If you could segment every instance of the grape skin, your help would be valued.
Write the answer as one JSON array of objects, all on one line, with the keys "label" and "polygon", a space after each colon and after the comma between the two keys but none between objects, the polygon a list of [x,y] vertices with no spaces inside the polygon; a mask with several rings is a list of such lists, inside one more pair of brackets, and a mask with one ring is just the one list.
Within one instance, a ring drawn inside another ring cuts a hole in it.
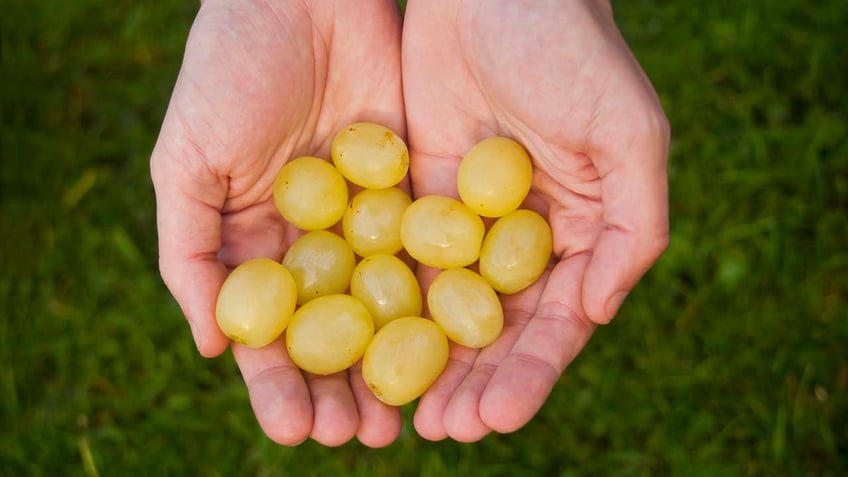
[{"label": "grape skin", "polygon": [[517,209],[528,194],[532,184],[533,170],[530,158],[523,146],[514,140],[504,137],[490,137],[475,144],[462,159],[457,174],[457,188],[462,201],[476,213],[485,217],[500,217]]},{"label": "grape skin", "polygon": [[447,364],[449,351],[448,340],[441,328],[432,321],[421,317],[402,317],[390,322],[377,332],[368,347],[363,357],[362,376],[374,395],[381,401],[388,405],[401,406],[410,402],[422,395],[440,375]]},{"label": "grape skin", "polygon": [[419,284],[414,274],[404,262],[395,256],[383,254],[376,254],[363,259],[355,268],[352,275],[350,286],[351,295],[360,299],[369,310],[378,330],[392,320],[398,318],[406,316],[419,316],[422,312],[423,300]]},{"label": "grape skin", "polygon": [[347,369],[361,358],[374,335],[374,326],[373,321],[364,304],[354,297],[343,294],[333,294],[317,298],[304,305],[295,312],[286,332],[286,345],[292,361],[302,370],[320,375],[327,375]]},{"label": "grape skin", "polygon": [[332,141],[331,150],[332,161],[341,173],[351,182],[368,189],[382,189],[397,185],[407,173],[409,162],[409,156],[407,146],[399,136],[386,127],[375,123],[362,122],[352,124],[338,132]]},{"label": "grape skin", "polygon": [[427,298],[428,308],[435,322],[440,325],[450,339],[463,346],[474,348],[481,348],[493,343],[501,333],[503,326],[503,310],[498,296],[489,284],[480,275],[466,268],[455,268],[440,272],[430,285]]},{"label": "grape skin", "polygon": [[290,271],[297,285],[298,293],[297,304],[301,305],[313,299],[324,295],[342,293],[347,290],[350,282],[351,274],[356,264],[354,254],[348,243],[342,238],[332,232],[324,230],[320,230],[306,233],[294,242],[286,253],[282,262]]},{"label": "grape skin", "polygon": [[281,264],[273,260],[265,258],[256,258],[244,262],[236,267],[225,280],[218,295],[216,305],[216,320],[221,331],[232,340],[254,348],[265,346],[277,338],[287,326],[294,312],[297,294],[296,285],[290,272]]},{"label": "grape skin", "polygon": [[400,235],[400,226],[403,213],[412,202],[408,194],[399,188],[392,187],[385,189],[365,189],[356,194],[352,199],[343,217],[342,223],[343,233],[346,239],[358,256],[365,257],[376,254],[397,254],[403,247]]},{"label": "grape skin", "polygon": [[538,280],[548,264],[552,251],[552,231],[546,220],[532,210],[520,209],[498,219],[492,226],[487,234],[482,247],[479,264],[480,273],[492,286],[495,290],[505,294],[511,294],[519,292]]},{"label": "grape skin", "polygon": [[275,179],[273,190],[273,196],[276,207],[282,216],[293,225],[303,230],[319,230],[329,228],[341,219],[346,209],[348,200],[348,188],[343,176],[331,163],[316,157],[304,156],[290,161],[282,167]]},{"label": "grape skin", "polygon": [[422,264],[443,269],[468,266],[478,259],[485,230],[482,219],[463,203],[450,197],[431,195],[418,198],[406,209],[401,222],[401,239],[404,247],[412,257]]}]

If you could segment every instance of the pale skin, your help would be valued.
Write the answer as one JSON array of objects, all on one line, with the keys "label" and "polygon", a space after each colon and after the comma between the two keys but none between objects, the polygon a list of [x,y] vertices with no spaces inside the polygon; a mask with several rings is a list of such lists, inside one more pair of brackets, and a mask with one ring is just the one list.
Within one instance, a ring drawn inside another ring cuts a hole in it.
[{"label": "pale skin", "polygon": [[[413,424],[423,438],[477,441],[490,432],[512,432],[527,423],[541,407],[559,376],[585,345],[596,325],[610,322],[628,292],[666,247],[668,239],[666,164],[669,129],[653,89],[618,32],[606,0],[527,1],[473,0],[410,0],[403,25],[394,0],[349,1],[230,2],[206,0],[193,25],[184,60],[151,161],[151,173],[156,191],[162,277],[189,321],[199,352],[211,358],[231,346],[214,321],[215,298],[229,268],[258,255],[279,260],[298,232],[278,215],[270,196],[274,176],[285,161],[305,154],[327,156],[333,133],[348,123],[365,120],[383,123],[409,139],[412,189],[416,196],[435,193],[456,196],[455,174],[461,154],[479,139],[496,134],[511,136],[527,146],[536,167],[534,186],[526,205],[548,217],[554,231],[555,259],[545,276],[527,291],[504,298],[506,326],[502,337],[481,352],[454,346],[448,368],[418,404]],[[279,341],[256,351],[233,343],[232,352],[243,374],[259,424],[272,440],[288,446],[310,438],[326,445],[339,445],[355,437],[368,446],[385,446],[396,440],[401,424],[399,410],[377,402],[362,381],[358,368],[326,377],[303,375],[291,362]],[[425,288],[433,272],[422,269],[419,274]]]}]

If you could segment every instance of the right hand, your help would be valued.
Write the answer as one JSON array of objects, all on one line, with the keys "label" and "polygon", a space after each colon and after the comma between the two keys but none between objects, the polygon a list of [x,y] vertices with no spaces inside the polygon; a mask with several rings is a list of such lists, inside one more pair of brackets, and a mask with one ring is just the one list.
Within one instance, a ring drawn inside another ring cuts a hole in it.
[{"label": "right hand", "polygon": [[[215,321],[215,300],[229,269],[252,257],[280,258],[299,232],[283,220],[272,202],[272,184],[277,172],[287,160],[304,155],[327,157],[334,133],[349,123],[366,120],[382,123],[405,137],[399,51],[401,18],[394,0],[366,0],[352,4],[338,0],[258,2],[206,0],[197,15],[186,46],[184,59],[151,160],[151,173],[156,193],[160,270],[165,283],[187,316],[199,352],[208,358],[221,354],[230,343]],[[377,447],[390,444],[399,434],[401,421],[398,409],[381,404],[366,387],[358,368],[328,376],[314,376],[303,373],[290,361],[284,344],[280,340],[257,350],[232,343],[232,350],[247,385],[254,412],[265,433],[279,444],[295,445],[310,437],[324,445],[339,445],[356,436],[366,445]]]}]

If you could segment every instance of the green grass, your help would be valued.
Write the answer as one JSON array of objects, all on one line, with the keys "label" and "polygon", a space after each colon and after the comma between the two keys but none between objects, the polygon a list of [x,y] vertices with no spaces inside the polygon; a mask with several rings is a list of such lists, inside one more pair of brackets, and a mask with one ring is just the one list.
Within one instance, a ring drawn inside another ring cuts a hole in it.
[{"label": "green grass", "polygon": [[703,2],[665,1],[615,2],[618,23],[660,94],[674,131],[670,162],[672,246],[632,294],[614,324],[601,329],[562,379],[537,418],[515,434],[490,436],[475,445],[423,442],[407,425],[400,439],[386,450],[369,450],[354,442],[333,450],[308,442],[296,448],[281,448],[265,438],[255,423],[243,385],[229,354],[209,361],[198,357],[180,312],[161,283],[157,273],[154,202],[146,164],[178,69],[183,43],[196,7],[192,2],[31,2],[7,1],[0,22],[0,114],[0,475],[200,475],[506,476],[655,475],[848,475],[848,102],[848,49],[844,45],[848,4],[839,1]]}]

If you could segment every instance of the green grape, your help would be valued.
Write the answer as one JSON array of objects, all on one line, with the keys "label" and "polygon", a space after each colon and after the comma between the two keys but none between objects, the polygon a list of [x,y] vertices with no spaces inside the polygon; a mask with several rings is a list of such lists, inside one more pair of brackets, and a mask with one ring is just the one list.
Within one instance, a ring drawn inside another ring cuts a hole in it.
[{"label": "green grape", "polygon": [[297,304],[301,305],[320,296],[345,292],[349,285],[352,272],[356,264],[354,253],[349,245],[344,239],[332,232],[324,230],[319,230],[306,233],[296,240],[285,254],[282,264],[290,271],[297,286]]},{"label": "green grape", "polygon": [[331,147],[332,161],[343,175],[354,184],[370,189],[381,189],[391,187],[399,183],[407,173],[409,162],[409,156],[407,147],[403,140],[391,130],[379,124],[364,122],[352,124],[338,132],[334,138]]},{"label": "green grape", "polygon": [[546,220],[532,210],[520,209],[500,218],[492,225],[483,242],[479,265],[480,274],[491,284],[494,289],[502,293],[511,294],[523,290],[537,280],[547,267],[552,251],[552,231]]},{"label": "green grape", "polygon": [[408,194],[403,190],[394,187],[385,189],[365,189],[356,194],[351,201],[343,217],[343,231],[345,238],[359,257],[365,257],[379,253],[392,255],[400,251],[403,246],[400,236],[400,228],[401,218],[405,210],[413,202]]},{"label": "green grape", "polygon": [[379,329],[392,320],[400,317],[421,315],[423,306],[421,290],[414,274],[403,261],[393,255],[377,254],[363,259],[353,270],[350,286],[351,295],[358,298],[365,304],[374,320],[376,328]]},{"label": "green grape", "polygon": [[434,321],[441,326],[448,338],[461,345],[473,348],[482,348],[493,342],[501,333],[503,326],[503,310],[498,296],[489,284],[480,275],[466,268],[455,268],[440,272],[430,285],[427,297],[428,308]]},{"label": "green grape", "polygon": [[287,326],[294,312],[297,294],[295,281],[289,271],[281,264],[273,260],[265,258],[256,258],[244,262],[235,268],[225,280],[217,297],[216,310],[217,323],[222,332],[234,341],[256,348],[267,345],[279,336]]},{"label": "green grape", "polygon": [[320,230],[332,226],[342,218],[348,203],[348,188],[343,176],[329,162],[316,157],[306,156],[290,161],[282,167],[275,179],[273,193],[274,202],[281,215],[294,226],[304,230]]},{"label": "green grape", "polygon": [[468,151],[461,161],[457,176],[457,186],[462,201],[478,214],[485,217],[500,217],[518,208],[528,194],[531,187],[533,173],[531,160],[523,146],[514,140],[503,137],[491,137],[476,144]]},{"label": "green grape", "polygon": [[374,325],[372,319],[365,306],[357,298],[342,294],[335,294],[318,297],[304,305],[295,312],[286,331],[286,344],[290,358],[302,370],[321,375],[327,375],[347,369],[361,358],[374,334]]},{"label": "green grape", "polygon": [[399,406],[409,403],[424,393],[439,376],[447,364],[449,348],[447,339],[441,328],[431,320],[419,317],[403,317],[392,321],[378,331],[367,348],[362,362],[362,376],[374,395],[381,401],[389,405]]},{"label": "green grape", "polygon": [[485,230],[482,219],[463,203],[452,198],[432,195],[418,198],[406,209],[401,222],[401,240],[408,253],[420,263],[433,267],[445,269],[466,266],[478,259]]}]

